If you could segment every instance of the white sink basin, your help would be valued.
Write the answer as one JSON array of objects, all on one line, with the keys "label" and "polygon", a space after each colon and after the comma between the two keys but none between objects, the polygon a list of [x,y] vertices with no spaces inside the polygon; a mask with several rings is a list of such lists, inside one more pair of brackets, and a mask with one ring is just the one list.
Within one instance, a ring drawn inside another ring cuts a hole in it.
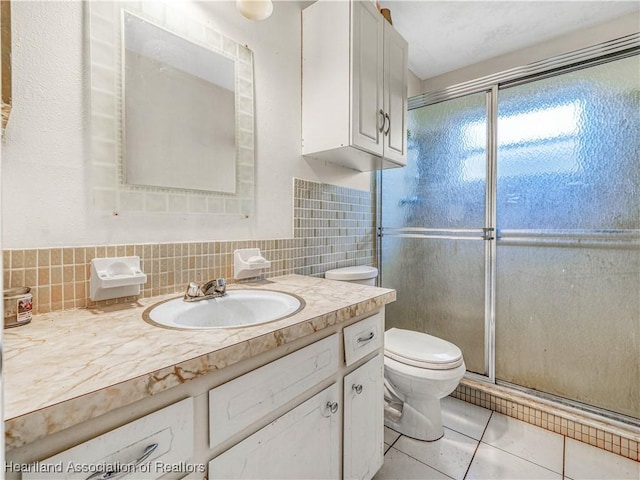
[{"label": "white sink basin", "polygon": [[240,327],[261,324],[284,318],[297,312],[304,307],[304,301],[292,295],[276,291],[246,289],[228,290],[226,296],[192,302],[184,302],[182,297],[163,302],[147,309],[143,314],[143,318],[150,323],[162,326],[179,329],[207,329]]}]

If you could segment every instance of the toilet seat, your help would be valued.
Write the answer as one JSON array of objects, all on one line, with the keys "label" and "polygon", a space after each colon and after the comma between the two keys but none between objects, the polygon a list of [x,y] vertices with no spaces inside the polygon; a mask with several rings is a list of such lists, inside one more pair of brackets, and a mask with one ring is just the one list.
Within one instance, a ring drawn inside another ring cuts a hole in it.
[{"label": "toilet seat", "polygon": [[384,355],[402,364],[424,369],[435,370],[447,370],[454,369],[463,364],[462,352],[457,346],[447,341],[421,332],[393,328],[385,332],[385,342]]}]

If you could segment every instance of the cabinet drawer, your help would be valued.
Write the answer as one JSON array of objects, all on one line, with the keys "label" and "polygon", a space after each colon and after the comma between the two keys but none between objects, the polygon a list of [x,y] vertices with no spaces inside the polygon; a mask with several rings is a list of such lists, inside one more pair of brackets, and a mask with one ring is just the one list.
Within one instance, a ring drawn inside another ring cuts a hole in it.
[{"label": "cabinet drawer", "polygon": [[246,374],[209,391],[209,419],[210,447],[212,448],[254,423],[335,373],[338,368],[338,334],[333,335]]},{"label": "cabinet drawer", "polygon": [[[188,460],[193,456],[194,426],[193,422],[194,414],[192,397],[164,408],[40,462],[40,472],[25,472],[22,477],[25,480],[38,479],[87,479],[97,472],[105,473],[114,472],[113,478],[124,479],[157,479],[172,470],[165,470]],[[92,478],[100,478],[99,473]]]},{"label": "cabinet drawer", "polygon": [[381,311],[376,314],[350,326],[344,329],[344,339],[345,357],[346,365],[348,366],[383,346],[384,324],[384,317]]}]

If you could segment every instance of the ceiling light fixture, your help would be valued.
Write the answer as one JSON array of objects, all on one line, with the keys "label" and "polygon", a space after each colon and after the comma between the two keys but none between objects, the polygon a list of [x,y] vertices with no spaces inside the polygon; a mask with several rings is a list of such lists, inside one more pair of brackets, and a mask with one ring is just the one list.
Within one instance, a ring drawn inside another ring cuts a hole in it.
[{"label": "ceiling light fixture", "polygon": [[273,4],[271,0],[237,0],[236,3],[238,11],[245,17],[251,20],[263,20],[269,17],[273,11]]}]

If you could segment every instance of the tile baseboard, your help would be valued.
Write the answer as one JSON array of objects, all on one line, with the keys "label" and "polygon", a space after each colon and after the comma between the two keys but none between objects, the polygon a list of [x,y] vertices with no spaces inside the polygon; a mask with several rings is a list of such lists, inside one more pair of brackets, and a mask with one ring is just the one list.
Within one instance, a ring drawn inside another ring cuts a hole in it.
[{"label": "tile baseboard", "polygon": [[465,378],[450,396],[480,406],[579,441],[639,462],[640,429],[602,417],[532,396],[504,386],[488,384],[474,380]]}]

